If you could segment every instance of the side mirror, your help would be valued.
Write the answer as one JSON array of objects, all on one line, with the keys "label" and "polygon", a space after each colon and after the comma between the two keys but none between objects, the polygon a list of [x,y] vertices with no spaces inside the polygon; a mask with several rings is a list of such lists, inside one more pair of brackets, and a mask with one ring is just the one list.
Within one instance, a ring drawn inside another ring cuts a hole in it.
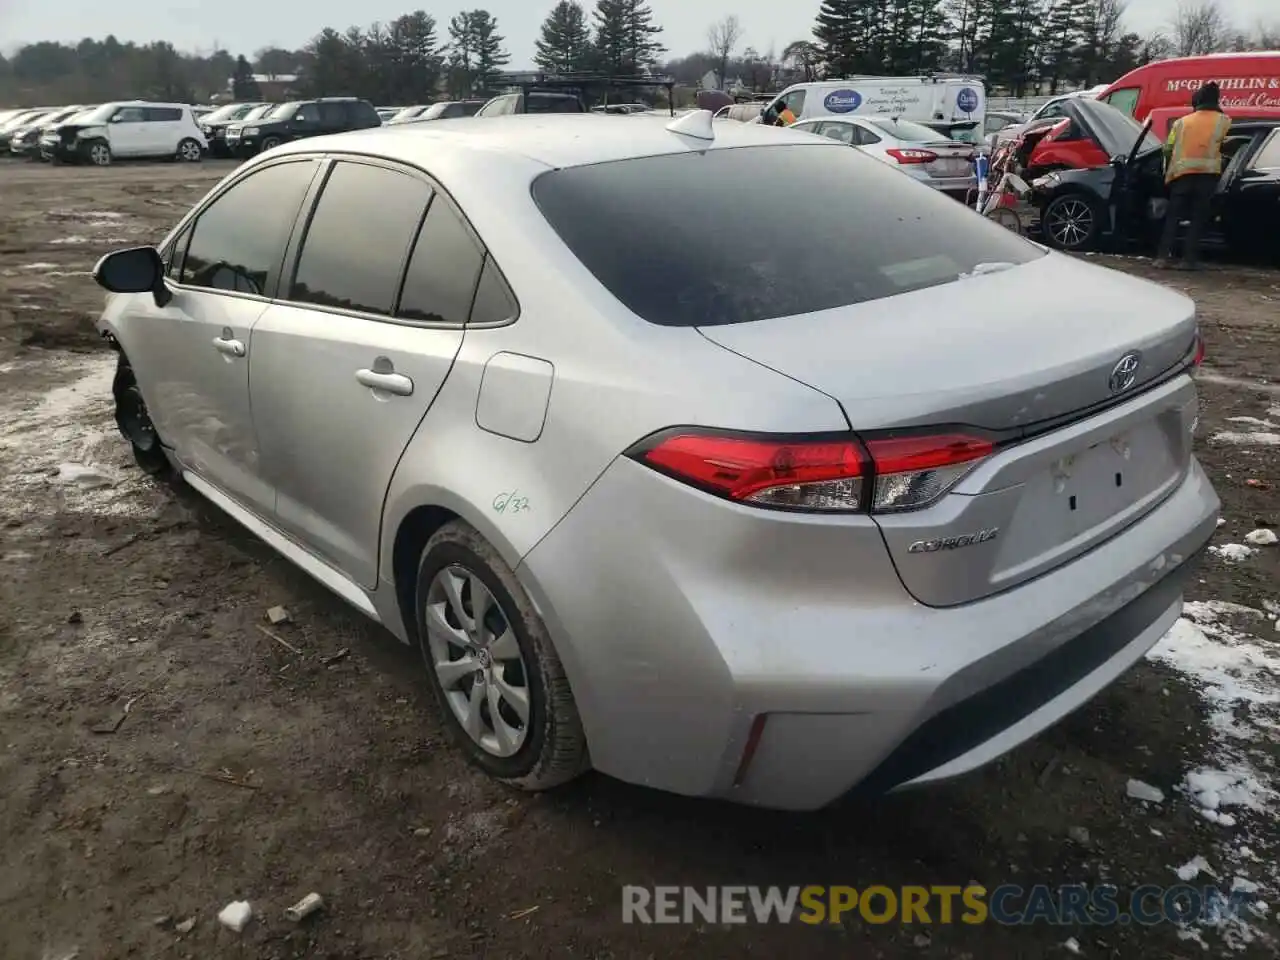
[{"label": "side mirror", "polygon": [[172,298],[172,294],[164,283],[164,264],[156,247],[145,246],[115,251],[102,257],[94,267],[93,277],[99,286],[112,293],[152,293],[157,306],[164,307]]}]

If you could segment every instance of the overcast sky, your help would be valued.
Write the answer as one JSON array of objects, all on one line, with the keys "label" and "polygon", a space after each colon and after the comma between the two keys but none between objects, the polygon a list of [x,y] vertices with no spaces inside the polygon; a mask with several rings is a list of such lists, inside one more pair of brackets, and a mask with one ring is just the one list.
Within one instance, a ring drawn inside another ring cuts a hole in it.
[{"label": "overcast sky", "polygon": [[[374,20],[389,20],[420,5],[443,23],[464,6],[483,6],[496,16],[512,57],[512,69],[530,66],[539,24],[553,4],[553,0],[367,0],[360,3],[332,0],[275,4],[252,0],[69,0],[0,0],[0,42],[5,48],[39,40],[75,41],[85,36],[101,38],[113,32],[118,39],[139,41],[168,40],[181,49],[209,51],[216,43],[236,54],[249,54],[265,46],[299,47],[326,25],[344,29],[356,20],[363,26]],[[650,0],[657,22],[664,27],[663,40],[674,56],[704,48],[707,25],[729,13],[737,13],[743,28],[743,43],[761,50],[780,50],[790,41],[809,37],[820,0],[801,0],[791,3],[761,0]],[[1128,21],[1131,28],[1144,33],[1163,27],[1176,7],[1175,0],[1130,0]],[[1264,18],[1280,22],[1279,0],[1219,0],[1232,20],[1246,29]]]}]

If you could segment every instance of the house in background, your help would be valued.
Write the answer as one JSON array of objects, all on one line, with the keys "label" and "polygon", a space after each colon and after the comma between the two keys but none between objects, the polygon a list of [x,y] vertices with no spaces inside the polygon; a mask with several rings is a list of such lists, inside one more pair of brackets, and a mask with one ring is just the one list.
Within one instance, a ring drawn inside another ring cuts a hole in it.
[{"label": "house in background", "polygon": [[[254,74],[253,79],[258,87],[261,99],[265,102],[281,102],[298,97],[299,93],[296,88],[300,78],[293,74]],[[227,80],[226,92],[216,99],[223,102],[228,102],[234,98],[234,77]]]}]

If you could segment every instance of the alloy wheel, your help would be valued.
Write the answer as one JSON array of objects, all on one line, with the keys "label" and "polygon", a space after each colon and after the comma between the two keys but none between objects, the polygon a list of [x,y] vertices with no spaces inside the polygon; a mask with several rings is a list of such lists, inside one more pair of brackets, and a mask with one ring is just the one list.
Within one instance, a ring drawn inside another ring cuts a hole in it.
[{"label": "alloy wheel", "polygon": [[425,618],[430,663],[453,714],[464,731],[485,752],[496,757],[510,757],[518,752],[529,734],[530,704],[529,674],[513,626],[502,606],[478,575],[460,566],[451,565],[436,573],[427,592]]},{"label": "alloy wheel", "polygon": [[180,145],[179,152],[180,157],[183,161],[190,162],[196,162],[200,161],[202,152],[199,144],[191,140],[187,140]]},{"label": "alloy wheel", "polygon": [[1068,250],[1077,249],[1087,241],[1092,233],[1094,225],[1094,212],[1090,204],[1082,199],[1066,198],[1055,203],[1048,219],[1047,228],[1056,245]]},{"label": "alloy wheel", "polygon": [[110,164],[111,160],[111,155],[109,147],[104,144],[94,144],[90,150],[90,157],[92,164],[100,166],[106,166]]}]

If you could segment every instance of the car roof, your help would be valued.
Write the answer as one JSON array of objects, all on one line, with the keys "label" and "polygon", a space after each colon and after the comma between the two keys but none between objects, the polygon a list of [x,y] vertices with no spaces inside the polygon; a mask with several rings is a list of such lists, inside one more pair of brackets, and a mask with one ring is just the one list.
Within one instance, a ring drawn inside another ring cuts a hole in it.
[{"label": "car roof", "polygon": [[333,150],[377,156],[414,165],[430,166],[430,161],[444,153],[461,154],[474,153],[532,160],[551,168],[573,167],[639,157],[751,146],[816,143],[812,134],[755,124],[716,125],[714,142],[700,140],[668,130],[669,116],[589,114],[522,114],[485,118],[459,118],[442,127],[429,124],[387,127],[303,140],[279,148],[273,153]]}]

